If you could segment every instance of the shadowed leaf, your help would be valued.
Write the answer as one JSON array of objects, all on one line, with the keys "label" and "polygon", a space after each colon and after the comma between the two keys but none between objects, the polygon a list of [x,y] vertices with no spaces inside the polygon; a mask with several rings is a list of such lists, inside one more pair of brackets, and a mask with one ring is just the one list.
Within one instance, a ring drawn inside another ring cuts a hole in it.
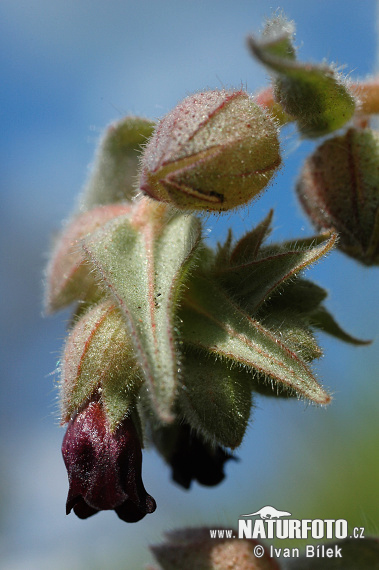
[{"label": "shadowed leaf", "polygon": [[103,138],[100,143],[95,159],[93,170],[81,197],[81,209],[88,209],[101,205],[124,201],[131,201],[138,191],[137,178],[141,149],[153,132],[155,124],[151,121],[140,117],[128,116],[112,124],[108,127]]},{"label": "shadowed leaf", "polygon": [[183,365],[184,371],[182,383],[183,388],[179,393],[178,403],[188,423],[211,441],[233,449],[240,445],[246,429],[250,415],[251,405],[251,372],[238,366],[231,367],[229,363],[222,359],[216,360],[204,351],[197,351],[187,350],[183,358]]},{"label": "shadowed leaf", "polygon": [[310,321],[313,327],[317,328],[328,334],[351,344],[358,345],[368,345],[372,342],[368,340],[361,340],[354,337],[344,331],[325,307],[321,306],[316,309],[310,314]]},{"label": "shadowed leaf", "polygon": [[306,279],[298,278],[288,283],[283,289],[278,291],[273,294],[268,302],[262,308],[260,314],[264,314],[268,311],[272,312],[276,310],[282,310],[286,308],[295,314],[307,314],[317,308],[322,301],[327,297],[327,292],[316,284]]}]

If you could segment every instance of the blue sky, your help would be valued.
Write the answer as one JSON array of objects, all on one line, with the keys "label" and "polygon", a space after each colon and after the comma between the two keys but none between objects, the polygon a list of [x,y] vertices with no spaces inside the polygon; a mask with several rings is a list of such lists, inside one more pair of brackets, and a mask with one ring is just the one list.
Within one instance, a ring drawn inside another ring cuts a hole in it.
[{"label": "blue sky", "polygon": [[[161,540],[162,531],[188,524],[234,524],[241,512],[253,512],[266,503],[293,512],[307,483],[298,474],[302,453],[307,456],[308,467],[323,449],[332,450],[323,424],[345,426],[375,422],[367,395],[373,387],[377,347],[355,349],[321,337],[326,355],[318,367],[319,375],[336,396],[328,411],[305,407],[303,403],[258,401],[249,435],[240,452],[241,462],[230,466],[226,483],[211,491],[195,486],[188,494],[170,484],[168,470],[151,450],[145,454],[144,475],[147,490],[157,499],[158,511],[137,525],[125,525],[112,513],[103,513],[85,522],[63,514],[68,482],[59,449],[64,432],[58,426],[55,365],[59,357],[69,312],[42,319],[43,270],[52,239],[74,207],[76,197],[87,176],[98,138],[108,123],[130,113],[158,119],[189,93],[200,89],[244,86],[250,93],[267,84],[267,73],[249,56],[244,39],[250,31],[258,32],[266,15],[279,6],[297,25],[296,41],[301,59],[333,61],[354,79],[373,72],[376,64],[376,2],[349,0],[284,0],[279,4],[264,0],[105,1],[1,0],[0,9],[1,122],[0,136],[2,280],[2,335],[0,447],[4,466],[1,484],[0,545],[5,569],[59,569],[109,566],[108,556],[114,561],[114,568],[124,568],[123,557],[135,556],[135,568],[150,560],[145,545]],[[275,208],[275,239],[310,234],[311,229],[291,192],[302,161],[312,145],[298,140],[293,129],[283,131],[284,168],[262,199],[238,213],[205,220],[212,244],[223,237],[230,224],[238,235],[261,219],[271,206]],[[367,270],[336,252],[312,271],[312,277],[330,291],[329,306],[349,332],[368,339],[377,336],[377,269]],[[364,417],[354,404],[363,401]],[[282,472],[289,474],[288,484],[283,484]]]}]

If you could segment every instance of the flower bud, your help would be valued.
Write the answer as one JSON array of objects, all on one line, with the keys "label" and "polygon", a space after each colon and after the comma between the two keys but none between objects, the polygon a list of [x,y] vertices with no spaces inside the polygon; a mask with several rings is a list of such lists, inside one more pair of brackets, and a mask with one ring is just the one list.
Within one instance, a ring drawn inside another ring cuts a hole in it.
[{"label": "flower bud", "polygon": [[335,228],[339,233],[338,247],[348,255],[366,265],[379,265],[379,259],[379,133],[369,129],[361,130],[351,128],[344,135],[332,138],[323,143],[306,161],[297,188],[299,199],[315,226],[319,229]]},{"label": "flower bud", "polygon": [[188,97],[161,120],[146,147],[142,157],[140,187],[143,192],[158,200],[168,202],[182,210],[204,210],[225,211],[245,204],[255,196],[266,186],[281,162],[277,129],[274,123],[256,103],[245,92],[220,90],[198,93]]},{"label": "flower bud", "polygon": [[145,490],[141,476],[142,455],[140,442],[133,421],[128,417],[112,432],[100,400],[92,399],[69,423],[62,445],[62,453],[68,473],[70,487],[66,507],[67,515],[73,509],[78,518],[85,519],[101,510],[115,510],[118,516],[126,522],[137,522],[147,514],[154,512],[156,505],[154,500]]}]

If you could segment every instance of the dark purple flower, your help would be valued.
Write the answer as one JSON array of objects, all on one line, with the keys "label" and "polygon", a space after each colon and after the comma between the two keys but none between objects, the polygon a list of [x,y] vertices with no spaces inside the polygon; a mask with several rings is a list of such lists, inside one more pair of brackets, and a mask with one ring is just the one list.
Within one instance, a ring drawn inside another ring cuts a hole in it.
[{"label": "dark purple flower", "polygon": [[217,486],[224,478],[224,463],[230,459],[237,459],[219,446],[212,446],[193,433],[189,425],[184,424],[179,426],[178,435],[174,448],[169,459],[169,462],[172,468],[172,477],[174,481],[186,489],[190,488],[192,480],[196,480],[201,484],[207,486]]},{"label": "dark purple flower", "polygon": [[101,510],[115,510],[119,518],[127,522],[137,522],[148,513],[152,513],[156,508],[155,500],[145,491],[141,476],[142,455],[140,442],[134,425],[131,419],[127,418],[112,432],[101,403],[93,400],[69,422],[62,446],[62,453],[68,473],[69,489],[66,506],[66,514],[70,513],[72,509],[79,518],[85,519]]}]

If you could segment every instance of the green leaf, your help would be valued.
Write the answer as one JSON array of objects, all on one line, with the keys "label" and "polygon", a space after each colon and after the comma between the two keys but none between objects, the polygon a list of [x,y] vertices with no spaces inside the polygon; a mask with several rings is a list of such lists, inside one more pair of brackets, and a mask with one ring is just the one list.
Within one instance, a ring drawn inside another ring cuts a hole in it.
[{"label": "green leaf", "polygon": [[318,383],[304,360],[287,346],[278,335],[269,330],[242,310],[215,282],[202,277],[192,278],[189,290],[184,300],[181,312],[183,341],[193,346],[205,349],[219,357],[230,359],[230,365],[236,362],[242,364],[252,371],[262,373],[273,380],[295,390],[299,396],[303,396],[317,403],[324,404],[330,402],[330,397]]},{"label": "green leaf", "polygon": [[273,209],[269,213],[263,221],[258,224],[255,228],[243,236],[236,244],[230,256],[230,263],[233,265],[255,260],[264,241],[268,236],[271,230],[271,224],[273,216]]},{"label": "green leaf", "polygon": [[321,245],[305,249],[299,248],[290,250],[274,247],[265,249],[256,260],[236,266],[227,268],[222,271],[215,272],[215,277],[230,294],[242,300],[245,311],[252,314],[273,294],[276,289],[327,253],[333,246],[337,238],[335,233],[331,237],[323,235],[324,240]]},{"label": "green leaf", "polygon": [[187,423],[202,434],[209,441],[234,449],[241,444],[249,420],[252,402],[251,385],[251,373],[238,366],[231,367],[229,363],[222,359],[216,360],[206,352],[201,351],[186,350],[183,359],[183,372],[182,387],[179,393],[178,404]]},{"label": "green leaf", "polygon": [[232,230],[233,229],[229,228],[226,240],[225,240],[224,244],[217,243],[217,248],[215,257],[214,262],[215,266],[220,267],[224,267],[225,265],[230,263],[230,259],[233,236]]},{"label": "green leaf", "polygon": [[143,198],[136,206],[134,215],[115,220],[84,241],[84,249],[88,259],[96,270],[100,280],[108,289],[118,304],[126,320],[139,361],[148,383],[152,403],[157,414],[162,420],[168,422],[173,420],[172,406],[176,395],[178,371],[178,353],[176,345],[176,325],[174,314],[188,269],[195,260],[195,253],[199,243],[201,228],[197,218],[181,214],[175,214],[169,206]]},{"label": "green leaf", "polygon": [[276,291],[267,303],[262,309],[261,315],[267,311],[274,312],[278,310],[288,309],[294,313],[306,315],[317,308],[322,301],[327,297],[327,292],[323,289],[314,283],[305,279],[297,278],[294,281],[288,282],[282,290]]},{"label": "green leaf", "polygon": [[335,237],[336,232],[334,232],[331,230],[327,230],[315,235],[283,241],[284,242],[269,245],[261,248],[258,257],[260,258],[266,256],[266,252],[274,253],[275,252],[283,252],[294,249],[299,250],[305,250],[323,244],[327,239]]},{"label": "green leaf", "polygon": [[256,373],[252,377],[252,385],[253,393],[256,393],[262,396],[269,397],[289,398],[297,396],[296,391],[290,388],[276,382],[269,378],[263,374]]},{"label": "green leaf", "polygon": [[306,362],[310,362],[321,357],[322,352],[315,339],[309,326],[307,326],[305,319],[299,317],[295,310],[292,307],[286,308],[285,307],[280,310],[276,310],[268,311],[260,316],[260,321],[292,351],[297,354]]},{"label": "green leaf", "polygon": [[337,338],[344,341],[354,345],[368,345],[372,342],[368,340],[361,340],[356,338],[345,332],[335,320],[334,318],[324,306],[320,306],[313,311],[310,315],[310,321],[313,327],[317,328],[328,334]]},{"label": "green leaf", "polygon": [[89,209],[95,206],[124,201],[131,201],[136,194],[138,189],[136,183],[141,149],[153,132],[155,124],[151,121],[140,117],[128,116],[110,125],[107,129],[98,149],[92,173],[81,198],[81,209]]},{"label": "green leaf", "polygon": [[274,93],[277,100],[281,105],[286,113],[294,117],[297,121],[299,130],[304,136],[312,138],[326,135],[342,127],[352,118],[355,110],[355,99],[332,67],[325,65],[318,65],[297,62],[294,58],[295,51],[292,45],[293,27],[289,27],[288,22],[283,18],[278,22],[276,17],[276,24],[269,23],[271,30],[268,35],[264,33],[260,40],[249,36],[249,46],[253,53],[276,77]]},{"label": "green leaf", "polygon": [[135,398],[136,393],[141,384],[141,374],[135,359],[132,344],[123,319],[114,302],[106,300],[89,309],[76,323],[72,329],[65,344],[61,374],[62,412],[62,421],[66,422],[75,414],[92,395],[98,389],[112,430],[115,429],[126,416]]},{"label": "green leaf", "polygon": [[131,211],[131,204],[109,204],[111,205],[97,207],[72,219],[59,237],[56,244],[46,271],[45,309],[48,313],[61,309],[75,301],[89,301],[98,300],[99,290],[91,268],[88,264],[81,247],[81,240],[98,229],[112,219],[120,215],[124,216]]}]

